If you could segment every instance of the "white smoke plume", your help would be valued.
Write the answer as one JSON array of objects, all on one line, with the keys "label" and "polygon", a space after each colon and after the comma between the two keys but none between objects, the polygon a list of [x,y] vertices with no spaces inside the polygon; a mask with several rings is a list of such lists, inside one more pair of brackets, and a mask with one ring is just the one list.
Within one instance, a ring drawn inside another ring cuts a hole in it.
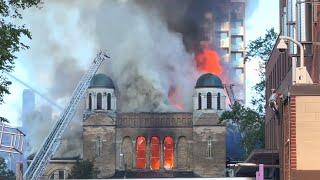
[{"label": "white smoke plume", "polygon": [[[65,106],[76,85],[98,51],[104,49],[108,50],[111,60],[103,64],[99,71],[105,73],[113,79],[118,92],[118,110],[124,112],[137,112],[150,111],[154,112],[169,111],[180,111],[168,101],[168,93],[172,87],[177,90],[176,97],[183,105],[183,111],[190,111],[192,106],[192,94],[196,79],[198,75],[195,68],[192,51],[186,52],[186,41],[195,39],[182,37],[190,32],[178,33],[167,25],[177,20],[174,19],[168,24],[168,16],[164,17],[163,12],[143,5],[143,1],[119,0],[97,0],[93,1],[79,0],[58,0],[52,1],[46,0],[40,9],[29,9],[24,15],[27,27],[31,30],[33,38],[29,43],[31,48],[24,54],[23,63],[28,64],[27,71],[30,77],[34,77],[39,89],[49,92],[49,96],[62,106]],[[51,125],[45,117],[40,120],[28,120],[29,127],[38,127],[41,121],[43,125],[39,129],[31,128],[27,133],[34,135],[31,139],[31,144],[36,150],[48,133]],[[74,128],[65,135],[65,142],[80,142],[81,126],[82,121],[81,113],[84,107],[80,107],[76,116],[70,126]],[[65,152],[74,152],[81,149],[81,143],[75,143],[71,145],[62,145],[61,154]],[[191,0],[179,1],[173,3],[179,7],[184,7],[183,10],[177,11],[180,16],[177,21],[181,18],[190,4]],[[47,112],[43,110],[38,112],[40,117]],[[171,1],[166,1],[169,6]],[[181,5],[185,2],[189,4]],[[166,9],[166,5],[161,7]]]},{"label": "white smoke plume", "polygon": [[[45,1],[41,9],[32,9],[25,14],[27,25],[34,36],[30,44],[31,48],[26,55],[26,61],[29,65],[29,75],[34,77],[42,89],[48,89],[50,97],[55,99],[61,106],[65,106],[73,90],[86,69],[99,49],[107,49],[111,58],[110,62],[104,62],[99,71],[107,74],[113,79],[118,93],[119,110],[124,112],[161,111],[178,111],[168,100],[168,94],[172,85],[178,87],[179,92],[176,98],[181,98],[185,111],[190,111],[192,106],[192,93],[195,82],[196,71],[191,55],[186,52],[180,33],[169,32],[166,24],[161,17],[154,14],[150,14],[132,1],[95,1],[91,5],[86,1]],[[39,122],[48,123],[49,126],[40,126],[41,130],[32,128],[27,132],[32,136],[30,144],[35,148],[39,147],[44,138],[49,133],[50,124],[45,117],[40,120],[28,120],[29,127],[39,126]],[[64,137],[71,142],[81,134],[81,126],[77,129],[73,129],[71,135],[69,133]],[[81,150],[81,143],[77,146],[63,146],[69,151],[76,149]],[[72,124],[81,125],[82,119],[78,117],[73,120]],[[40,111],[39,116],[44,113]],[[37,132],[37,136],[32,135]]]}]

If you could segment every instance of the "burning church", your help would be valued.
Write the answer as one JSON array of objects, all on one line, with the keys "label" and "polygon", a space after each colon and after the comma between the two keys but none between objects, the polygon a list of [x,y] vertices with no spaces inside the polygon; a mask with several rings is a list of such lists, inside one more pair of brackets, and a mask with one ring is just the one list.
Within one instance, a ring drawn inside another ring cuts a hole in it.
[{"label": "burning church", "polygon": [[[60,148],[69,155],[63,155],[59,150],[50,161],[43,177],[53,179],[62,179],[67,177],[76,161],[75,155],[79,155],[81,159],[87,159],[93,162],[100,172],[98,176],[102,178],[117,177],[183,177],[187,176],[208,177],[225,177],[226,147],[226,127],[218,123],[219,116],[226,108],[226,102],[236,100],[244,103],[244,20],[245,0],[214,0],[196,1],[164,0],[150,1],[138,0],[136,1],[100,1],[96,4],[78,3],[77,11],[80,16],[78,24],[85,24],[84,33],[74,39],[81,39],[85,33],[92,40],[95,47],[106,48],[112,52],[112,62],[105,67],[101,65],[100,72],[94,76],[86,93],[85,102],[85,107],[79,110],[82,117],[75,118],[80,133],[76,133],[71,130],[65,133],[74,133],[66,138]],[[53,85],[53,94],[60,98],[68,99],[68,92],[72,90],[71,82],[77,82],[76,74],[83,74],[75,62],[66,60],[56,64],[56,73],[53,78],[57,80]],[[65,6],[64,1],[60,1],[56,4],[61,9],[70,6]],[[65,58],[65,51],[63,47],[62,57],[51,56],[61,60]],[[228,91],[228,85],[237,92],[233,94]],[[37,134],[31,138],[34,142],[41,135]],[[121,19],[121,23],[114,23],[115,17]],[[73,41],[64,41],[74,47]],[[71,148],[68,144],[78,144]],[[77,154],[70,155],[75,149]],[[71,31],[70,36],[75,34]]]},{"label": "burning church", "polygon": [[[82,148],[83,158],[92,161],[99,171],[99,178],[119,177],[123,172],[132,177],[177,177],[186,176],[209,177],[221,177],[225,176],[226,149],[225,136],[226,131],[225,126],[219,124],[219,116],[225,109],[226,98],[224,94],[224,87],[221,80],[218,76],[208,73],[200,76],[196,82],[192,99],[193,103],[193,112],[118,112],[117,98],[121,90],[116,89],[112,79],[104,74],[96,74],[91,81],[90,85],[86,93],[86,106],[83,112],[83,119],[82,132],[83,146]],[[75,162],[75,159],[55,157],[51,161],[47,168],[44,176],[53,179],[66,177]]]}]

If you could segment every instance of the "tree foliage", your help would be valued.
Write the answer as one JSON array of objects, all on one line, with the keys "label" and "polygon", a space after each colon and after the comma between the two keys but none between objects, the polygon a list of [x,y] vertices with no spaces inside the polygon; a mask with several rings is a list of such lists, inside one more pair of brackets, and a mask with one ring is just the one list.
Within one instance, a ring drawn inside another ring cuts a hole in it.
[{"label": "tree foliage", "polygon": [[4,158],[0,157],[0,179],[15,179],[15,175],[13,171],[8,169],[7,165]]},{"label": "tree foliage", "polygon": [[87,160],[78,160],[74,166],[73,167],[71,171],[71,173],[69,177],[67,178],[74,179],[90,179],[97,178],[97,176],[99,173],[99,171],[95,168],[93,163],[91,161]]},{"label": "tree foliage", "polygon": [[266,34],[249,43],[248,48],[247,57],[251,60],[255,60],[260,59],[259,68],[259,76],[260,80],[253,88],[255,92],[254,97],[251,102],[253,109],[244,106],[236,102],[231,108],[231,111],[227,111],[223,113],[220,117],[221,122],[227,121],[231,121],[237,124],[239,128],[242,137],[241,144],[245,151],[245,156],[250,155],[251,151],[257,148],[264,148],[264,129],[265,107],[266,103],[265,96],[265,67],[276,41],[278,35],[273,28],[267,31]]},{"label": "tree foliage", "polygon": [[245,152],[245,156],[249,155],[249,154],[252,150],[256,148],[260,148],[264,146],[264,120],[262,115],[253,109],[244,107],[244,106],[237,102],[235,102],[232,106],[230,111],[226,111],[220,116],[220,120],[221,122],[226,121],[231,121],[237,124],[239,128],[242,137],[241,140],[241,145]]},{"label": "tree foliage", "polygon": [[250,59],[257,59],[257,58],[261,60],[259,64],[259,74],[260,82],[257,83],[253,88],[255,91],[256,96],[252,99],[251,103],[259,113],[263,114],[265,111],[265,70],[266,64],[270,56],[278,36],[273,27],[269,30],[267,30],[266,34],[262,37],[260,37],[253,41],[250,41],[248,48],[247,57]]},{"label": "tree foliage", "polygon": [[[39,5],[41,0],[0,0],[0,104],[4,103],[3,102],[3,98],[5,94],[10,94],[8,87],[11,83],[5,76],[4,72],[11,72],[14,67],[14,61],[17,57],[14,55],[21,50],[30,48],[29,46],[21,42],[21,37],[25,36],[31,40],[31,34],[29,30],[23,25],[19,25],[15,23],[17,19],[22,19],[21,11],[27,8]],[[1,117],[1,121],[8,121],[3,117]]]}]

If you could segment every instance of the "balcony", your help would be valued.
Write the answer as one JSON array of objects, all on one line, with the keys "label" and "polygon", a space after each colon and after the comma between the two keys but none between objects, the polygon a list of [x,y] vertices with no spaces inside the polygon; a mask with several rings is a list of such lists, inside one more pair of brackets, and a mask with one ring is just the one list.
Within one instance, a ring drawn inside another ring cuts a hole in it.
[{"label": "balcony", "polygon": [[245,47],[244,42],[239,42],[241,43],[232,43],[231,46],[231,51],[244,51],[245,49]]},{"label": "balcony", "polygon": [[230,23],[228,22],[223,22],[222,24],[221,22],[220,31],[229,31],[230,27]]},{"label": "balcony", "polygon": [[229,48],[230,46],[230,42],[229,38],[225,38],[225,39],[220,40],[220,47],[223,48]]},{"label": "balcony", "polygon": [[226,55],[223,55],[221,59],[224,61],[222,62],[229,63],[230,59],[230,55],[228,54],[224,54]]},{"label": "balcony", "polygon": [[231,28],[231,35],[244,36],[244,27],[241,26],[237,28]]},{"label": "balcony", "polygon": [[243,58],[239,59],[234,60],[234,59],[231,60],[232,62],[233,67],[238,68],[244,68]]}]

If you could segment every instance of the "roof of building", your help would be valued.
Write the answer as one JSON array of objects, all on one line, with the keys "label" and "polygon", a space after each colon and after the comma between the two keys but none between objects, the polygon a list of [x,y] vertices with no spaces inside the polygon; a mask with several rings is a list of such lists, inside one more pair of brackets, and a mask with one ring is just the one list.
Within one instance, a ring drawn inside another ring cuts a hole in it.
[{"label": "roof of building", "polygon": [[90,82],[89,88],[110,88],[114,89],[114,85],[112,79],[104,74],[98,74],[94,75],[94,76]]},{"label": "roof of building", "polygon": [[196,83],[196,88],[212,87],[219,88],[223,88],[223,85],[221,79],[217,76],[213,74],[209,73],[207,73],[202,75],[201,75],[198,79]]},{"label": "roof of building", "polygon": [[257,169],[258,168],[251,165],[249,164],[264,164],[264,168],[279,168],[279,154],[278,150],[262,149],[254,149],[243,163],[248,165],[238,166],[235,170],[235,174],[240,177],[255,177]]}]

